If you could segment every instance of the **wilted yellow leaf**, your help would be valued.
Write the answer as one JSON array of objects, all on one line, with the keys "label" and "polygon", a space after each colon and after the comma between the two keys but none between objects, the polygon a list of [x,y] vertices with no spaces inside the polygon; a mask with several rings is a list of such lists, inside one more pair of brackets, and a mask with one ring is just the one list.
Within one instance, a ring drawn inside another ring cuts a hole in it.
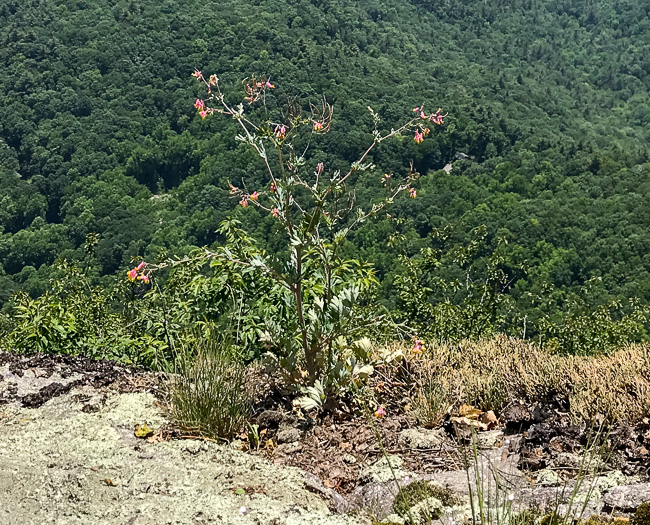
[{"label": "wilted yellow leaf", "polygon": [[464,404],[459,408],[459,416],[464,417],[471,419],[477,419],[482,413],[482,411],[470,405]]},{"label": "wilted yellow leaf", "polygon": [[154,430],[149,427],[145,424],[140,425],[136,425],[134,433],[135,437],[142,439],[144,439],[150,437],[154,434]]}]

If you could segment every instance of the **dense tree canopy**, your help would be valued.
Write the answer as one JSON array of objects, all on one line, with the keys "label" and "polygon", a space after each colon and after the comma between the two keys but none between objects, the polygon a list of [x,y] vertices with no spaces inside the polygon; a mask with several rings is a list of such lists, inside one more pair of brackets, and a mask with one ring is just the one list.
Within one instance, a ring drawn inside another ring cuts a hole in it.
[{"label": "dense tree canopy", "polygon": [[[650,6],[639,0],[507,0],[497,3],[480,0],[370,0],[362,2],[339,0],[236,0],[178,2],[174,0],[12,0],[0,8],[0,302],[19,289],[37,295],[46,291],[56,258],[83,259],[86,235],[99,234],[91,271],[99,283],[127,267],[132,257],[158,258],[220,241],[215,231],[225,216],[236,215],[260,241],[269,239],[274,227],[251,209],[237,209],[227,193],[229,179],[253,187],[264,179],[258,159],[235,141],[235,129],[222,119],[201,121],[191,105],[199,91],[189,77],[195,67],[218,74],[230,97],[239,97],[241,79],[254,74],[268,74],[276,85],[276,102],[299,96],[302,103],[317,102],[323,93],[335,107],[333,132],[311,146],[310,155],[332,168],[354,160],[369,142],[372,120],[365,106],[373,106],[388,129],[424,101],[432,111],[441,106],[449,113],[446,127],[420,146],[409,137],[377,150],[372,160],[384,170],[406,171],[411,159],[420,173],[417,200],[397,204],[393,215],[407,220],[397,228],[388,219],[367,223],[348,244],[350,253],[374,263],[382,280],[382,300],[392,306],[397,300],[391,284],[404,269],[396,255],[416,256],[426,246],[447,250],[469,243],[477,226],[487,226],[479,257],[502,251],[499,266],[507,277],[502,288],[516,305],[509,323],[519,326],[523,317],[533,320],[567,310],[577,296],[594,305],[635,297],[650,304],[650,160]],[[370,201],[383,171],[362,174],[356,182],[358,199]],[[440,271],[453,278],[458,269],[441,263]],[[398,232],[402,241],[391,244],[388,239]]]}]

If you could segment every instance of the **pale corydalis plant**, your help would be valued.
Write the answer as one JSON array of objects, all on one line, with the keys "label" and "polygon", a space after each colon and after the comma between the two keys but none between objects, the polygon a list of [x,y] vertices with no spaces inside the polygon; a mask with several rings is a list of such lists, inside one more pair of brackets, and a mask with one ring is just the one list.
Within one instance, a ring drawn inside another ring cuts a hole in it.
[{"label": "pale corydalis plant", "polygon": [[[269,179],[266,187],[253,191],[229,183],[231,194],[244,209],[252,205],[272,216],[288,236],[290,257],[282,270],[270,262],[268,256],[255,255],[243,259],[228,255],[232,261],[252,266],[264,272],[288,291],[293,298],[298,333],[296,338],[304,354],[308,382],[313,385],[321,373],[327,375],[334,366],[334,343],[356,329],[351,307],[363,290],[376,282],[373,271],[357,261],[346,261],[339,258],[338,249],[352,230],[393,202],[400,193],[407,191],[412,199],[418,196],[413,183],[419,176],[413,167],[403,176],[384,175],[382,183],[387,193],[386,197],[365,209],[356,203],[354,192],[348,185],[354,174],[376,168],[369,159],[372,151],[384,141],[405,133],[413,133],[415,143],[421,143],[430,132],[429,124],[442,125],[445,117],[440,110],[430,114],[425,113],[423,105],[413,109],[414,114],[402,125],[387,132],[379,131],[380,119],[376,112],[368,108],[374,123],[372,143],[348,169],[327,171],[322,161],[310,170],[307,155],[311,137],[328,133],[332,127],[333,107],[323,98],[318,105],[310,104],[306,114],[296,102],[289,103],[285,113],[256,123],[248,114],[245,105],[261,104],[269,116],[266,98],[275,86],[268,77],[253,77],[244,80],[244,102],[234,106],[228,103],[215,74],[207,78],[198,69],[193,75],[208,90],[206,99],[197,99],[194,105],[202,118],[219,113],[234,119],[241,131],[237,139],[253,148],[263,161]],[[318,285],[306,290],[307,280],[318,277]],[[298,142],[308,145],[298,151]]]}]

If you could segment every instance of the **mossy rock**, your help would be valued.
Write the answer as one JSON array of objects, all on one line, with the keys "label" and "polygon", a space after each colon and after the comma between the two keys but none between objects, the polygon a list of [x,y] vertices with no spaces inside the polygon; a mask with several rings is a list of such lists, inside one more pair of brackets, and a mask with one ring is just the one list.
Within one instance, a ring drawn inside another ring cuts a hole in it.
[{"label": "mossy rock", "polygon": [[540,520],[543,516],[537,510],[531,509],[527,509],[518,513],[511,518],[508,525],[536,525]]},{"label": "mossy rock", "polygon": [[640,504],[631,520],[631,525],[650,525],[650,502]]},{"label": "mossy rock", "polygon": [[579,525],[603,525],[608,524],[612,523],[608,520],[601,517],[597,515],[593,515],[586,520],[582,520]]},{"label": "mossy rock", "polygon": [[[425,481],[416,481],[406,486],[401,488],[394,500],[393,507],[396,513],[401,516],[408,514],[409,510],[420,502],[433,498],[439,501],[443,507],[448,507],[453,506],[459,503],[457,496],[450,489]],[[439,518],[439,509],[432,509],[431,519],[435,519]]]},{"label": "mossy rock", "polygon": [[546,515],[541,519],[540,524],[541,525],[562,525],[563,521],[561,517],[554,512],[551,513]]}]

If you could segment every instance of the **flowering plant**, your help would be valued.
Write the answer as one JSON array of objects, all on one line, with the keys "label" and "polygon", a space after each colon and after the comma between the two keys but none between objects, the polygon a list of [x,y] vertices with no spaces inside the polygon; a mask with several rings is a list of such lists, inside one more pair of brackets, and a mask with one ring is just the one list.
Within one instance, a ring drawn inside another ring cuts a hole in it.
[{"label": "flowering plant", "polygon": [[317,105],[310,103],[307,111],[292,102],[282,114],[272,115],[266,106],[266,100],[276,86],[267,77],[254,77],[244,81],[244,103],[264,105],[267,118],[260,122],[253,122],[243,103],[233,106],[228,103],[215,74],[206,79],[200,70],[193,75],[207,90],[207,100],[198,99],[195,105],[202,118],[219,113],[234,119],[241,132],[236,139],[254,149],[264,163],[268,177],[268,186],[254,190],[230,184],[230,192],[244,208],[252,205],[273,217],[277,222],[278,228],[286,234],[289,257],[283,261],[260,251],[241,258],[225,249],[223,255],[244,265],[255,268],[274,281],[285,292],[292,318],[287,335],[285,323],[271,323],[264,335],[271,346],[284,346],[285,355],[294,355],[298,350],[304,359],[308,383],[312,384],[324,376],[326,384],[331,371],[335,370],[345,347],[355,347],[346,340],[361,328],[355,314],[355,306],[361,294],[376,283],[374,272],[367,264],[341,258],[340,248],[350,231],[390,204],[401,193],[407,191],[411,198],[416,198],[417,192],[412,185],[420,175],[412,168],[402,178],[384,175],[385,198],[365,209],[355,203],[354,192],[348,185],[356,173],[375,169],[369,154],[382,142],[408,132],[414,133],[414,142],[421,143],[430,132],[429,125],[442,125],[445,117],[441,110],[427,115],[422,105],[413,109],[413,113],[404,124],[385,133],[379,131],[380,118],[372,109],[368,108],[375,124],[372,142],[356,162],[352,163],[347,171],[335,170],[329,172],[324,164],[308,157],[308,149],[297,149],[297,140],[308,135],[312,138],[328,133],[332,127],[333,107],[324,99]]},{"label": "flowering plant", "polygon": [[[412,167],[402,178],[388,174],[382,178],[385,195],[383,199],[366,207],[357,204],[350,184],[358,173],[376,169],[370,158],[371,152],[381,143],[402,134],[413,133],[415,143],[421,143],[430,132],[429,126],[444,124],[441,110],[427,115],[423,106],[414,109],[405,123],[384,133],[379,131],[380,117],[368,107],[375,125],[372,142],[348,170],[328,169],[324,162],[309,157],[309,147],[299,146],[329,132],[332,128],[333,106],[323,99],[317,104],[310,103],[304,107],[294,101],[275,113],[266,104],[276,86],[267,77],[255,77],[244,80],[244,97],[241,103],[233,106],[223,94],[218,76],[195,71],[193,75],[203,86],[208,95],[197,99],[194,105],[202,119],[219,114],[234,120],[240,132],[236,139],[253,149],[262,160],[268,178],[265,186],[252,189],[230,183],[230,193],[242,208],[254,207],[273,218],[279,232],[285,236],[288,256],[284,257],[267,253],[239,229],[236,220],[225,221],[221,230],[230,242],[218,252],[201,251],[198,256],[218,259],[258,273],[260,281],[273,283],[275,304],[271,305],[263,327],[259,330],[261,340],[271,349],[285,371],[292,372],[295,381],[306,380],[308,385],[320,384],[331,390],[363,368],[357,363],[367,357],[363,351],[364,346],[353,341],[368,324],[368,319],[358,314],[357,303],[377,282],[372,267],[359,261],[346,259],[341,254],[341,246],[352,230],[390,204],[401,192],[407,192],[412,199],[418,196],[413,184],[419,175]],[[265,111],[253,113],[246,108],[260,104]],[[255,122],[252,114],[266,115],[263,120]],[[136,268],[133,275],[137,278],[141,269]]]}]

